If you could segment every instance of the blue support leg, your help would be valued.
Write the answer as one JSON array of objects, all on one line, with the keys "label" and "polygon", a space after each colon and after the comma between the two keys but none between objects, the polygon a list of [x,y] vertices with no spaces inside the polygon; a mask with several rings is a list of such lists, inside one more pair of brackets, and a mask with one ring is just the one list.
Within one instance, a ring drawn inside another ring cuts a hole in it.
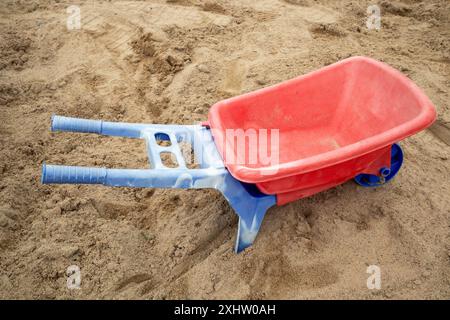
[{"label": "blue support leg", "polygon": [[235,246],[235,251],[238,253],[252,245],[256,238],[265,215],[268,209],[276,203],[268,203],[268,202],[263,205],[257,206],[255,209],[251,222],[246,220],[239,215],[239,222],[238,229]]},{"label": "blue support leg", "polygon": [[243,183],[237,180],[228,173],[224,180],[224,184],[218,188],[223,194],[234,210],[239,217],[238,230],[236,240],[235,251],[238,253],[245,249],[253,243],[257,235],[267,210],[276,204],[276,195],[267,195],[260,192],[255,185]]}]

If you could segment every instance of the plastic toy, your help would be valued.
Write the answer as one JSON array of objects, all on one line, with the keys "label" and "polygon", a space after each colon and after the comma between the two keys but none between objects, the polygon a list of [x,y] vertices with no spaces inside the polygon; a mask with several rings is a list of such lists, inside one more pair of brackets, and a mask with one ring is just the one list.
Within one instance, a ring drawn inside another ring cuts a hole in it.
[{"label": "plastic toy", "polygon": [[[238,231],[235,249],[238,253],[253,243],[268,208],[276,204],[282,205],[330,188],[354,178],[357,183],[368,188],[385,184],[397,174],[403,162],[403,152],[397,142],[431,125],[436,116],[435,108],[430,101],[413,82],[396,70],[383,63],[364,57],[352,57],[303,76],[266,88],[218,102],[210,110],[207,122],[196,125],[165,125],[121,123],[53,116],[51,131],[67,131],[146,139],[150,169],[114,169],[48,165],[43,164],[42,183],[99,184],[116,187],[185,188],[214,188],[221,191],[239,217]],[[180,147],[182,141],[192,146],[198,168],[188,168]],[[161,153],[173,153],[179,167],[167,168],[161,159]],[[158,144],[159,140],[168,141],[165,145]]]}]

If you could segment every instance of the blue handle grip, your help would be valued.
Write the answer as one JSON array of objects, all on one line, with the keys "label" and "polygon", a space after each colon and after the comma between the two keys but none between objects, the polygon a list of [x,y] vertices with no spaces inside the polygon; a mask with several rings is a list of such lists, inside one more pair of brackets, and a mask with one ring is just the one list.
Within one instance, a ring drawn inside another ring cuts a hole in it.
[{"label": "blue handle grip", "polygon": [[101,134],[102,132],[102,125],[103,121],[99,120],[95,120],[83,119],[53,115],[52,117],[51,126],[51,131],[64,131]]},{"label": "blue handle grip", "polygon": [[85,167],[69,166],[49,165],[43,164],[42,171],[42,175],[41,182],[44,184],[104,184],[106,180],[107,172],[107,168],[97,168]]},{"label": "blue handle grip", "polygon": [[140,138],[141,134],[141,130],[142,130],[150,125],[137,124],[131,123],[112,122],[97,120],[84,119],[52,115],[51,130],[56,131],[76,132],[85,133],[92,133],[115,136],[135,138]]}]

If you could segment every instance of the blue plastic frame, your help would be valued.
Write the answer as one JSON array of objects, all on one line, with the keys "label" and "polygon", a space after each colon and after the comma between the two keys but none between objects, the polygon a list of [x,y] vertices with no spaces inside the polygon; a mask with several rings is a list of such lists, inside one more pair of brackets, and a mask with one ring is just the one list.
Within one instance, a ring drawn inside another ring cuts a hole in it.
[{"label": "blue plastic frame", "polygon": [[[90,133],[131,138],[140,138],[146,140],[148,157],[150,161],[150,169],[115,169],[73,166],[49,165],[43,164],[41,182],[45,184],[100,184],[108,186],[119,187],[182,188],[213,188],[219,190],[224,196],[239,217],[238,231],[236,239],[235,251],[240,252],[252,244],[257,235],[266,212],[270,207],[276,204],[276,196],[263,194],[254,185],[241,182],[232,177],[226,168],[213,140],[210,130],[204,126],[196,125],[169,125],[125,123],[83,119],[58,116],[53,115],[51,125],[51,131],[58,131]],[[196,169],[187,168],[179,143],[183,141],[192,145],[196,162],[200,164],[200,168]],[[165,167],[161,160],[161,152],[170,152],[174,154],[178,164],[178,168],[171,168]],[[160,146],[156,140],[170,140],[170,146]]]}]

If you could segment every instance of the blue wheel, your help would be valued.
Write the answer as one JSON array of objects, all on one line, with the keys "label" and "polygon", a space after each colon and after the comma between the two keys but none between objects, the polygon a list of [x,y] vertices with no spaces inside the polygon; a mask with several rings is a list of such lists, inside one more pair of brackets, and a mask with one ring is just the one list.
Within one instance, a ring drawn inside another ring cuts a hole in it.
[{"label": "blue wheel", "polygon": [[393,144],[391,148],[391,161],[390,168],[385,167],[380,169],[380,175],[362,174],[358,175],[353,179],[360,185],[366,187],[374,187],[382,185],[386,183],[392,179],[397,174],[401,167],[403,162],[403,152],[401,148],[398,144]]}]

